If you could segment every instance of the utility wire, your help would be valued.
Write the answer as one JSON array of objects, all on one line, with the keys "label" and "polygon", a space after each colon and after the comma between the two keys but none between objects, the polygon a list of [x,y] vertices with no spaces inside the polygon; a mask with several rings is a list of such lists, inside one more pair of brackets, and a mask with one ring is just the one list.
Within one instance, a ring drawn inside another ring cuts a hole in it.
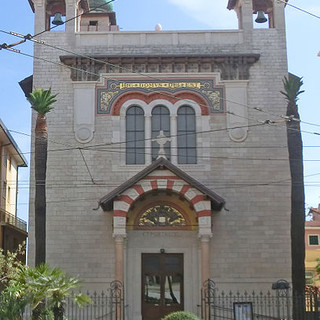
[{"label": "utility wire", "polygon": [[[56,46],[50,45],[42,41],[34,40],[33,38],[44,33],[53,29],[58,26],[53,26],[55,27],[50,28],[39,33],[33,36],[29,34],[25,36],[19,34],[14,32],[8,32],[1,30],[0,31],[13,35],[24,38],[24,40],[11,45],[6,45],[3,49],[8,49],[27,40],[36,41],[36,42],[50,47],[59,50],[73,54],[82,57],[87,58],[93,61],[117,67],[121,69],[126,69],[118,65],[116,65],[84,55],[79,54]],[[116,0],[111,0],[106,3],[86,11],[69,19],[64,22],[64,24],[77,18],[84,14],[85,14],[102,7]],[[290,4],[289,4],[287,0],[278,0],[301,11],[302,11],[318,18],[320,17],[313,14],[307,11]],[[260,108],[253,108],[253,109],[278,117],[285,117],[283,116],[276,115],[269,112],[264,111]],[[129,71],[152,79],[158,79],[149,75],[142,73]],[[302,120],[293,118],[291,120],[302,122],[300,121]],[[308,124],[313,125],[320,126],[320,125],[308,123]],[[242,105],[250,108],[248,105]],[[101,77],[99,74],[95,76]],[[221,99],[228,101],[222,97]],[[236,102],[232,103],[240,104]],[[83,72],[84,70],[79,69]]]},{"label": "utility wire", "polygon": [[83,153],[83,150],[80,148],[78,148],[79,151],[85,164],[86,168],[91,179],[92,183],[93,184],[95,185],[96,184],[91,173],[88,165]]},{"label": "utility wire", "polygon": [[[87,181],[89,180],[77,180],[77,184],[71,183],[70,184],[70,180],[63,180],[59,179],[58,181],[49,181],[48,184],[49,187],[59,187],[62,185],[66,187],[73,186],[82,187],[80,186],[86,187],[91,185],[93,185]],[[255,181],[244,181],[242,182],[238,180],[235,182],[228,181],[222,180],[215,180],[214,183],[208,184],[212,186],[224,184],[225,185],[240,185],[238,184],[245,185],[254,183],[258,183]],[[115,187],[119,185],[105,183],[103,182],[98,182],[94,185],[100,185],[111,187]],[[290,183],[291,178],[287,178],[289,179],[285,179],[274,181],[271,183],[282,183],[286,182]],[[320,175],[320,173],[316,173],[314,174],[304,175],[304,179]],[[311,182],[307,182],[307,184],[312,184],[317,183],[315,184],[320,184],[320,181],[309,181]],[[42,183],[38,183],[34,185],[45,185]],[[22,186],[23,188],[25,187],[29,187],[29,185],[27,186]],[[30,182],[26,180],[26,184]],[[294,183],[297,184],[301,184],[299,183]]]},{"label": "utility wire", "polygon": [[277,0],[279,1],[286,4],[287,5],[296,9],[309,15],[314,17],[318,19],[320,19],[320,16],[314,14],[309,11],[306,10],[291,4],[288,0]]},{"label": "utility wire", "polygon": [[[126,71],[130,71],[130,73],[137,74],[154,80],[161,81],[161,79],[155,77],[144,73],[133,71],[119,65],[116,65],[106,61],[93,58],[87,55],[76,53],[72,51],[52,45],[48,44],[43,41],[33,40],[31,35],[24,36],[20,34],[14,32],[10,32],[12,35],[29,40],[34,41],[38,43],[49,47],[58,50],[84,58],[88,59],[91,61],[97,62],[101,64],[110,65]],[[243,104],[220,97],[220,101],[221,100],[243,106],[247,108],[262,112],[273,116],[283,118],[287,118],[286,116],[273,114],[273,113],[265,111],[259,107],[255,107],[253,108],[247,105]],[[67,66],[76,70],[97,76],[99,78],[107,79],[112,80],[116,80],[106,76],[102,76],[102,74],[97,74],[73,67]],[[151,91],[167,96],[172,97],[178,100],[187,100],[185,99],[178,98],[172,94],[161,91]],[[291,118],[290,120],[301,121],[300,119]],[[122,81],[117,79],[120,83]]]},{"label": "utility wire", "polygon": [[[130,73],[137,74],[154,80],[161,81],[161,79],[147,74],[130,70],[127,68],[107,62],[102,60],[96,59],[86,55],[81,54],[49,44],[43,41],[34,40],[31,35],[24,36],[20,34],[13,32],[6,32],[0,29],[0,31],[22,38],[24,38],[49,47],[58,50],[78,56],[84,58],[86,58],[92,61],[111,66],[116,67],[123,70],[130,71]],[[266,111],[259,107],[251,107],[248,105],[233,101],[220,97],[220,101],[221,100],[243,106],[250,109],[264,113],[278,118],[282,118],[289,122],[291,120],[303,123],[320,127],[320,124],[316,124],[308,122],[305,122],[295,118],[282,115],[278,115],[270,112],[271,111]],[[57,64],[60,66],[66,67],[72,70],[80,71],[100,78],[122,82],[118,79],[112,79],[111,77],[103,76],[102,74],[98,74],[85,70],[52,61],[46,59],[25,54],[21,53],[20,50],[13,50],[14,52],[23,54],[33,58],[45,61],[45,62]],[[180,101],[185,101],[190,102],[186,99],[178,98],[173,94],[160,91],[156,90],[150,92],[158,93],[165,96],[176,99]],[[3,49],[9,49],[7,44]],[[235,115],[231,112],[229,113]],[[203,106],[201,103],[200,106]],[[121,81],[124,82],[124,80]]]},{"label": "utility wire", "polygon": [[[120,147],[128,142],[138,142],[152,140],[152,138],[147,139],[141,139],[135,140],[114,142],[99,144],[90,145],[81,147],[68,145],[61,143],[63,145],[67,148],[52,149],[48,149],[48,153],[55,152],[62,152],[76,150],[80,149],[83,150],[101,151],[112,153],[122,153],[126,152],[122,150],[108,149],[104,149],[107,147]],[[270,123],[266,122],[264,123],[254,124],[246,126],[239,126],[228,128],[213,129],[211,130],[203,131],[192,133],[192,135],[206,134],[216,132],[220,132],[234,129],[243,128],[257,127],[267,125]],[[219,149],[223,148],[238,149],[253,149],[260,148],[258,149],[271,148],[280,148],[279,146],[275,147],[276,146],[261,146],[259,147],[255,146],[247,147],[243,146],[239,147],[235,146],[212,146],[208,147],[196,147],[200,150],[203,149],[207,150],[208,149]],[[186,134],[170,135],[170,138],[187,135],[190,135],[190,132]],[[24,153],[19,153],[24,155],[28,154],[32,154],[34,152],[28,152]],[[273,124],[272,128],[281,128],[278,126]],[[315,161],[313,160],[303,160],[306,161]],[[281,148],[286,148],[286,146],[282,146]],[[60,143],[53,141],[57,144]],[[312,146],[315,147],[320,147],[320,146]],[[297,129],[293,131],[298,131]]]}]

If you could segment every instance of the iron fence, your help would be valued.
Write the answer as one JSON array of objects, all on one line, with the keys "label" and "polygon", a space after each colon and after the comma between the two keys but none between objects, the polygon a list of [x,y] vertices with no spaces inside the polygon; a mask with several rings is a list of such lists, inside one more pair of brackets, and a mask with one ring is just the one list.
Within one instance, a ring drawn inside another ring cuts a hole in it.
[{"label": "iron fence", "polygon": [[[201,290],[200,318],[203,320],[305,320],[320,320],[320,293],[309,293],[302,296],[292,296],[290,289],[284,288],[265,293],[250,292],[237,293],[219,291],[212,280],[208,280],[204,284]],[[107,292],[88,294],[93,302],[81,308],[74,302],[74,296],[71,296],[65,301],[64,310],[65,319],[72,320],[131,320],[130,315],[125,315],[126,311],[125,303],[124,290],[122,283],[118,281],[113,281],[110,286]],[[26,308],[23,318],[24,320],[31,319],[32,313],[30,309]]]},{"label": "iron fence", "polygon": [[201,292],[201,319],[204,320],[290,320],[320,320],[320,295],[310,293],[303,296],[293,296],[288,288],[284,289],[275,290],[271,292],[264,293],[260,292],[238,292],[234,293],[230,292],[218,291],[213,280],[209,280],[204,283]]},{"label": "iron fence", "polygon": [[[65,319],[72,320],[125,320],[124,290],[121,282],[117,281],[113,281],[110,286],[107,292],[103,292],[99,293],[95,292],[91,294],[87,292],[87,294],[93,302],[82,307],[79,307],[74,300],[76,294],[72,294],[71,296],[66,299],[64,306],[64,315]],[[32,315],[31,307],[26,307],[23,317],[24,320],[31,319]]]}]

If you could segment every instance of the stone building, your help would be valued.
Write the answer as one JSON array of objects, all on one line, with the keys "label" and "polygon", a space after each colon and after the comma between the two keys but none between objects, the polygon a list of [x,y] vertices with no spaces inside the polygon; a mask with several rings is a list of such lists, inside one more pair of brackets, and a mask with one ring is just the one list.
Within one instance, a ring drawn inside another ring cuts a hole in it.
[{"label": "stone building", "polygon": [[306,285],[315,285],[319,286],[320,282],[318,278],[319,278],[316,272],[316,267],[318,263],[317,261],[320,257],[320,244],[319,240],[320,234],[320,203],[317,208],[310,208],[309,214],[313,219],[305,222],[305,258],[306,280]]},{"label": "stone building", "polygon": [[[27,236],[27,223],[21,219],[17,215],[18,176],[18,171],[19,167],[27,167],[27,161],[4,123],[0,120],[0,248],[4,250],[4,252],[11,251],[15,251],[22,242],[26,240]],[[25,262],[25,257],[19,257]]]},{"label": "stone building", "polygon": [[[267,290],[278,278],[291,281],[290,234],[290,187],[277,182],[290,181],[285,121],[280,115],[285,114],[286,104],[280,93],[283,78],[287,73],[284,5],[281,1],[265,0],[229,0],[226,10],[234,10],[239,23],[238,30],[214,31],[159,31],[133,32],[119,31],[112,5],[96,0],[28,0],[35,13],[36,44],[34,66],[33,83],[35,87],[51,88],[58,95],[54,110],[48,116],[49,149],[47,170],[47,262],[80,276],[88,289],[106,289],[114,279],[124,282],[129,319],[148,319],[146,315],[154,312],[156,318],[172,310],[183,309],[196,312],[202,283],[210,277],[220,290]],[[31,191],[30,200],[29,259],[34,262],[34,195]],[[255,28],[256,12],[267,14],[266,28]],[[53,18],[56,23],[67,20],[62,30],[49,29]],[[34,162],[31,162],[31,190],[34,183]]]}]

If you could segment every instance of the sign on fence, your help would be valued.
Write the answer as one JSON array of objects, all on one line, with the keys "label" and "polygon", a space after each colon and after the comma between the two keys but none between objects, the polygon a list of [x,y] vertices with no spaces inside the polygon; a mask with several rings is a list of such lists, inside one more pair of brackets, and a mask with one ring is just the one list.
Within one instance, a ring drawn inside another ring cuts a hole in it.
[{"label": "sign on fence", "polygon": [[237,320],[253,320],[253,316],[252,303],[250,302],[234,302],[233,305],[234,315],[234,319]]}]

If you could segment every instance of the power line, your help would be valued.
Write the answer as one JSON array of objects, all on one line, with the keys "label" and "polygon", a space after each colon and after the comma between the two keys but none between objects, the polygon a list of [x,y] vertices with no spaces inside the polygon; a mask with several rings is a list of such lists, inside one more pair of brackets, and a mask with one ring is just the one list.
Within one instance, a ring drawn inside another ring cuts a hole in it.
[{"label": "power line", "polygon": [[[68,53],[73,54],[79,57],[87,58],[91,61],[94,61],[102,64],[109,65],[119,68],[123,70],[128,70],[132,73],[155,80],[160,81],[161,79],[149,75],[145,73],[138,72],[130,70],[127,68],[117,65],[85,55],[73,52],[73,51],[65,49],[52,45],[48,44],[43,41],[34,40],[29,36],[27,39],[49,47],[58,50]],[[286,116],[282,115],[278,115],[265,111],[259,107],[251,107],[247,105],[243,104],[220,97],[220,100],[222,100],[243,106],[249,109],[252,109],[258,111],[277,117],[284,118],[289,121]],[[109,77],[103,76],[101,74],[97,74],[73,67],[64,65],[64,66],[72,68],[74,70],[76,70],[97,76],[98,78],[102,78],[106,79],[115,80]],[[152,91],[166,96],[173,97],[178,100],[184,100],[186,99],[177,98],[172,94],[161,91]],[[28,37],[14,32],[10,32],[10,34],[14,35],[21,38],[25,38]],[[291,118],[290,120],[301,121],[300,119]],[[120,81],[122,80],[117,80]]]},{"label": "power line", "polygon": [[88,165],[83,153],[83,150],[80,148],[78,148],[79,151],[85,164],[86,168],[91,179],[92,184],[96,185],[94,184],[96,184],[91,173]]},{"label": "power line", "polygon": [[[305,175],[304,174],[304,178],[307,178],[315,176],[320,175],[320,172],[318,173],[311,174]],[[31,181],[29,180],[19,180],[19,184],[22,181],[26,183],[28,183]],[[63,180],[59,179],[59,182],[64,181],[71,182],[68,180]],[[8,183],[13,183],[13,180],[7,180]],[[86,182],[89,180],[82,180]],[[284,180],[286,181],[289,179]],[[76,181],[79,182],[79,180]],[[91,185],[90,182],[89,185]],[[215,182],[217,182],[216,180]],[[319,182],[320,184],[320,181]]]},{"label": "power line", "polygon": [[[73,146],[60,143],[66,146],[66,148],[53,149],[49,149],[47,153],[56,152],[62,152],[76,150],[89,150],[98,152],[121,153],[125,153],[125,150],[105,149],[107,147],[120,147],[128,142],[145,141],[152,140],[152,138],[144,139],[125,141],[106,143],[100,144],[96,144],[83,147]],[[270,123],[262,123],[245,126],[238,126],[230,128],[223,128],[197,132],[193,133],[194,135],[205,134],[224,131],[229,130],[240,128],[244,128],[257,127],[265,125]],[[255,149],[260,148],[258,149],[271,148],[278,148],[280,147],[270,146],[265,147],[263,146],[258,147],[256,146],[248,147],[228,146],[230,147],[224,146],[212,146],[208,147],[196,147],[200,150],[203,149],[207,150],[208,149],[218,149],[222,148],[223,149],[227,148],[234,149]],[[177,135],[170,135],[169,138],[177,137],[185,134]],[[149,154],[151,153],[142,152],[138,154]],[[303,160],[306,161],[319,161],[317,160],[309,159],[311,160]],[[280,161],[285,161],[289,159],[281,159]],[[271,157],[270,160],[280,160],[280,159],[273,159]],[[279,128],[276,124],[273,128]],[[281,148],[286,148],[286,146],[282,146]],[[244,159],[238,157],[235,159]],[[319,145],[314,147],[320,147]],[[33,154],[30,151],[29,154]],[[205,158],[211,158],[209,156]],[[252,158],[247,160],[253,160]],[[255,160],[261,160],[260,158]],[[200,156],[197,157],[201,158]]]},{"label": "power line", "polygon": [[[287,148],[287,145],[278,146],[272,145],[274,146],[266,146],[262,145],[256,146],[239,146],[241,145],[233,146],[228,146],[222,145],[224,146],[218,146],[202,147],[198,146],[196,147],[200,149],[203,148],[208,148],[212,149],[217,148],[221,149],[225,148],[240,149],[254,149],[273,148]],[[30,137],[31,137],[31,134],[28,134],[24,132],[9,129],[8,131],[14,133],[24,135]],[[320,145],[305,145],[302,147],[307,148],[320,148]],[[48,139],[50,141],[54,143],[63,145],[68,146],[64,143],[55,141],[56,140]],[[198,134],[207,133],[205,131],[199,131],[194,134]],[[33,152],[27,152],[21,153],[24,154],[29,154]],[[228,131],[228,128],[224,129]],[[117,143],[111,143],[114,144],[119,144]],[[54,151],[56,150],[52,150],[50,151]]]},{"label": "power line", "polygon": [[[92,61],[94,61],[108,65],[115,66],[121,69],[126,69],[119,65],[115,65],[108,62],[93,58],[89,56],[76,53],[72,51],[61,48],[48,44],[43,41],[39,41],[34,39],[33,38],[45,32],[49,31],[58,26],[53,26],[55,27],[50,28],[39,33],[33,36],[29,34],[25,36],[14,32],[8,32],[1,30],[0,31],[25,39],[9,46],[7,44],[3,49],[8,49],[27,40],[34,41],[41,44],[48,46],[57,50],[61,50],[65,52],[89,59]],[[88,10],[65,21],[64,24],[79,17],[84,14],[90,12],[106,5],[114,1],[114,0],[107,1],[108,2],[89,10]],[[307,11],[290,4],[286,1],[282,0],[278,0],[286,4],[304,12],[319,18],[319,17]],[[131,73],[139,74],[139,75],[153,79],[159,80],[159,79],[151,76],[144,73],[137,72],[130,70]],[[285,118],[283,115],[279,116],[263,110],[260,108],[256,107],[252,109],[272,115],[276,117],[280,117]],[[227,101],[244,106],[250,108],[248,105],[241,104],[237,102],[227,100],[220,96],[220,99]],[[88,72],[81,69],[77,69],[77,70],[91,74],[91,72]],[[303,122],[310,125],[320,126],[320,125]],[[292,120],[301,122],[301,120],[293,118]],[[101,77],[101,75],[95,74],[96,76]],[[161,90],[159,93],[164,94]],[[318,134],[317,132],[312,134]],[[109,79],[111,78],[103,77]],[[183,98],[179,100],[184,100]],[[69,67],[73,68],[70,65]]]},{"label": "power line", "polygon": [[314,14],[306,10],[291,4],[288,0],[277,0],[284,3],[285,3],[285,4],[298,10],[305,13],[318,19],[320,19],[320,16]]},{"label": "power line", "polygon": [[[125,68],[119,65],[116,65],[102,60],[96,59],[86,55],[81,54],[52,45],[48,44],[45,42],[32,39],[30,35],[24,36],[20,34],[13,32],[8,33],[21,38],[25,38],[29,36],[27,39],[49,47],[58,50],[62,51],[97,62],[104,64],[113,66],[125,70],[129,70],[128,68]],[[221,100],[243,106],[250,109],[274,116],[275,117],[284,119],[287,121],[296,121],[310,125],[320,127],[320,124],[316,124],[308,122],[305,122],[295,118],[282,115],[279,115],[266,111],[259,107],[251,107],[248,105],[233,101],[220,97],[220,101]],[[104,76],[101,74],[96,74],[96,73],[59,63],[42,58],[26,54],[18,50],[14,52],[34,58],[40,60],[50,63],[56,64],[73,70],[84,72],[91,75],[94,75],[99,78],[107,79],[111,80],[115,80],[110,77]],[[166,93],[162,91],[155,90],[154,92],[158,93],[165,96],[173,97],[180,101],[187,101],[186,99],[178,98],[170,93]],[[160,81],[161,79],[151,76],[147,74],[134,71],[130,70],[131,73],[137,74],[154,80]],[[225,111],[235,116],[242,117],[250,121],[250,118],[245,117],[235,114],[233,112]],[[310,134],[320,135],[319,133],[313,132]],[[260,121],[261,120],[253,119],[256,121]],[[203,106],[201,103],[200,106]]]},{"label": "power line", "polygon": [[[67,144],[60,143],[68,148],[55,149],[53,150],[48,150],[48,152],[67,151],[76,150],[80,148],[82,150],[93,150],[91,149],[97,147],[116,146],[120,146],[126,144],[127,142],[148,141],[152,140],[154,138],[149,138],[145,139],[144,137],[144,139],[125,141],[114,142],[99,144],[90,145],[81,147],[75,146],[76,147],[65,145]],[[243,126],[236,126],[228,128],[224,128],[208,130],[204,131],[197,131],[191,134],[195,135],[212,133],[217,132],[226,131],[234,129],[245,128],[257,127],[267,125],[270,123],[266,122],[265,123],[261,123]],[[169,137],[171,138],[181,136],[190,135],[190,133],[185,134],[170,135]],[[26,136],[28,134],[22,133]],[[18,130],[14,132],[18,133]],[[55,143],[59,144],[59,142],[55,142]]]}]

